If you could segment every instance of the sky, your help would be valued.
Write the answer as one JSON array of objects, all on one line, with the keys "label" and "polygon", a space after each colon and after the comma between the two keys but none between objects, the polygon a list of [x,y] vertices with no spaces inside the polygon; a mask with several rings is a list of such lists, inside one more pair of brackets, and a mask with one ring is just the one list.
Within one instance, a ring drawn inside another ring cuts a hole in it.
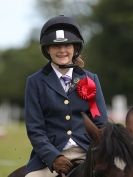
[{"label": "sky", "polygon": [[29,38],[31,30],[38,25],[39,25],[39,19],[35,10],[35,0],[0,0],[0,50],[3,49],[5,49],[17,47],[22,47],[28,38]]}]

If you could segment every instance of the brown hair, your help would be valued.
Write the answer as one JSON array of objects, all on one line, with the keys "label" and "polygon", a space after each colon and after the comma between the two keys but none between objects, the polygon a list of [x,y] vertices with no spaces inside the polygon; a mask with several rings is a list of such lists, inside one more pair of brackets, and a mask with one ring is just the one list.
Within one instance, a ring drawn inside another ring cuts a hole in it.
[{"label": "brown hair", "polygon": [[85,67],[84,66],[84,61],[81,56],[81,55],[74,60],[74,64],[80,67],[81,68]]}]

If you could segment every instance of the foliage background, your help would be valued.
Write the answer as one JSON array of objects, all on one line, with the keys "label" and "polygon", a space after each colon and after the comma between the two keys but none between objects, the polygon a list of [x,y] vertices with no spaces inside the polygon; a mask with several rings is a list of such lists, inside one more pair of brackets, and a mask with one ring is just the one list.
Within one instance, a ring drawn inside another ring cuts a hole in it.
[{"label": "foliage background", "polygon": [[[106,102],[109,106],[111,104],[111,100],[114,95],[121,94],[126,96],[129,106],[133,104],[133,96],[132,92],[133,88],[133,54],[132,50],[133,42],[133,0],[59,0],[36,0],[36,10],[40,15],[43,25],[47,19],[56,15],[62,14],[74,17],[78,22],[81,28],[85,41],[84,48],[82,54],[86,64],[85,68],[98,74],[101,84]],[[4,51],[0,50],[0,103],[6,100],[6,101],[20,105],[23,109],[24,103],[24,96],[25,84],[27,76],[44,66],[48,61],[42,55],[40,49],[39,40],[40,28],[36,27],[27,40],[23,48],[11,48]],[[0,136],[0,159],[5,159],[16,161],[15,166],[0,166],[0,177],[6,177],[13,170],[26,163],[28,158],[31,147],[27,138],[25,129],[21,123],[18,127],[8,127],[6,137],[2,138]]]}]

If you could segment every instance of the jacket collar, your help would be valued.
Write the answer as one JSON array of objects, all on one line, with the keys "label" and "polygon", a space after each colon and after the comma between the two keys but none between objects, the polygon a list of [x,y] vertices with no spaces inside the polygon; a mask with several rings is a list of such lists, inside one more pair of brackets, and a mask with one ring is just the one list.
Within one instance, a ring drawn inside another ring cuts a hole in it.
[{"label": "jacket collar", "polygon": [[[63,96],[67,98],[68,98],[67,96],[67,92],[66,94],[61,84],[59,79],[55,73],[55,72],[51,66],[51,65],[50,61],[42,70],[42,71],[44,74],[43,80],[54,90]],[[72,84],[68,92],[69,95],[72,91],[74,91],[78,80],[83,77],[84,73],[84,71],[82,69],[78,68],[74,68],[73,73]]]}]

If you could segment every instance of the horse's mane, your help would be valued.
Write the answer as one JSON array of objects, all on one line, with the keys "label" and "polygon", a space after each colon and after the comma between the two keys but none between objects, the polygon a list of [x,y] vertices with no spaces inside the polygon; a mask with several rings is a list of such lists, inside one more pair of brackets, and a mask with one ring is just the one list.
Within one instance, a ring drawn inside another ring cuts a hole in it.
[{"label": "horse's mane", "polygon": [[[108,122],[103,129],[103,131],[99,142],[96,146],[92,141],[92,143],[87,153],[86,159],[84,167],[84,177],[88,177],[101,176],[118,176],[123,177],[125,173],[130,172],[131,174],[131,170],[133,165],[133,141],[129,134],[128,133],[127,129],[121,124],[117,124],[109,122]],[[119,159],[120,161],[124,162],[125,165],[123,169],[119,166],[119,162],[117,163],[116,164],[115,159]]]},{"label": "horse's mane", "polygon": [[131,167],[133,163],[133,144],[132,140],[125,127],[122,125],[121,124],[107,123],[103,132],[100,143],[99,142],[97,154],[98,159],[102,159],[102,163],[110,166],[110,165],[114,164],[114,159],[115,157],[119,158],[119,159],[124,161],[128,167]]}]

